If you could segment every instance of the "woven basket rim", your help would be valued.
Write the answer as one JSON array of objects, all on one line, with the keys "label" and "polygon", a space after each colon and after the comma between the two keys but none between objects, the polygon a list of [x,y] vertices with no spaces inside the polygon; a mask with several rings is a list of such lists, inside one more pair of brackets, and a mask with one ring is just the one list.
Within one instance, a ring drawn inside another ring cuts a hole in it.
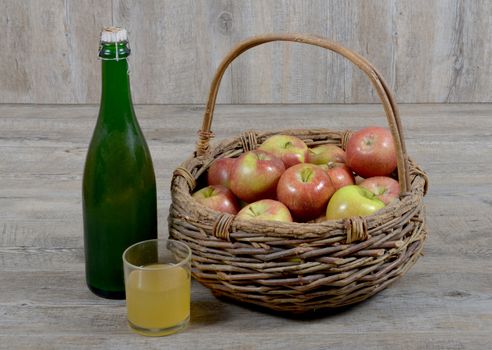
[{"label": "woven basket rim", "polygon": [[[346,219],[338,219],[336,220],[328,220],[320,222],[287,222],[260,220],[254,220],[254,224],[261,233],[263,235],[267,237],[305,237],[308,231],[313,231],[308,234],[314,238],[322,235],[326,236],[327,231],[340,230],[344,230]],[[378,211],[370,215],[364,217],[367,223],[369,229],[378,226],[379,219],[386,216],[393,216],[406,201],[419,200],[425,195],[425,185],[427,181],[421,171],[411,172],[419,169],[417,164],[408,156],[410,173],[414,173],[416,177],[421,177],[423,181],[412,181],[410,191],[402,197],[394,201]],[[202,170],[206,170],[215,159],[222,158],[223,153],[220,150],[230,145],[238,140],[241,135],[236,135],[225,138],[217,143],[211,143],[209,154],[202,156],[197,156],[193,154],[179,166],[184,166],[195,159],[195,166],[203,166]],[[194,189],[190,189],[185,181],[171,184],[186,192],[186,198],[190,205],[194,206],[200,209],[199,211],[205,214],[198,219],[207,217],[213,221],[217,220],[223,213],[210,209],[192,198],[192,193]],[[285,134],[298,135],[306,132],[335,133],[347,132],[347,130],[342,131],[338,131],[326,128],[306,129],[297,128],[299,129],[286,129],[278,130],[256,131],[259,137],[267,137],[274,134]],[[253,221],[234,217],[234,222],[236,231],[249,228]],[[287,234],[279,234],[270,231],[273,228],[281,228],[292,231]],[[238,150],[239,155],[245,152],[243,150]],[[300,231],[305,233],[298,233],[295,231]]]}]

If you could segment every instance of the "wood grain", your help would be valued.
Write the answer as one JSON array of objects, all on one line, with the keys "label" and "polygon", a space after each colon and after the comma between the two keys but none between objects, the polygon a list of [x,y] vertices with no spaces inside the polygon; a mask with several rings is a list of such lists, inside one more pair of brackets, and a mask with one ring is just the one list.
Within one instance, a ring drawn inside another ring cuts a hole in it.
[{"label": "wood grain", "polygon": [[490,76],[492,72],[492,66],[484,60],[484,55],[490,55],[491,50],[482,40],[492,32],[492,3],[485,1],[470,1],[462,0],[428,1],[419,0],[412,2],[403,1],[395,3],[395,29],[398,36],[398,50],[395,57],[396,66],[395,91],[398,96],[412,96],[411,99],[402,98],[405,102],[422,100],[431,101],[448,102],[481,101],[487,93],[483,89],[483,83],[480,75]]},{"label": "wood grain", "polygon": [[[270,32],[304,32],[321,35],[339,42],[363,55],[381,71],[400,102],[414,103],[465,102],[491,102],[492,68],[489,58],[492,54],[492,2],[484,0],[385,0],[381,1],[333,0],[283,0],[261,1],[205,0],[197,1],[149,0],[136,2],[128,0],[90,0],[86,1],[66,0],[2,0],[0,16],[0,46],[4,49],[0,51],[0,103],[98,103],[100,87],[100,69],[97,54],[99,32],[103,26],[112,24],[128,27],[133,54],[130,60],[134,101],[143,104],[204,103],[211,78],[221,59],[234,44],[252,35]],[[264,46],[239,59],[226,74],[219,98],[219,103],[357,103],[378,102],[365,77],[340,57],[316,48],[284,43]]]},{"label": "wood grain", "polygon": [[[137,103],[148,103],[152,101],[159,103],[174,101],[174,103],[201,103],[204,99],[216,64],[232,45],[227,34],[231,25],[226,23],[228,5],[226,1],[152,1],[139,2],[120,0],[114,0],[114,22],[124,27],[128,28],[133,52],[131,62],[134,99]],[[231,87],[230,76],[224,78],[228,91]]]},{"label": "wood grain", "polygon": [[101,27],[106,23],[110,23],[111,15],[110,2],[102,0],[79,1],[69,0],[29,0],[23,1],[1,0],[0,27],[3,34],[0,39],[0,46],[5,49],[0,50],[0,103],[10,102],[19,103],[72,103],[84,101],[97,101],[100,97],[100,68],[97,60],[98,38]]},{"label": "wood grain", "polygon": [[[126,349],[142,348],[157,349],[322,349],[326,348],[345,349],[485,349],[491,344],[492,314],[492,246],[490,209],[492,205],[492,185],[490,178],[492,159],[492,104],[465,104],[461,105],[402,105],[401,111],[409,152],[429,174],[431,187],[425,200],[430,235],[426,244],[424,257],[398,282],[366,302],[352,307],[304,319],[283,317],[219,300],[196,282],[192,289],[192,320],[187,332],[166,338],[150,339],[132,334],[125,325],[125,302],[101,299],[91,294],[85,286],[81,212],[81,174],[86,151],[97,113],[97,106],[72,106],[0,105],[0,316],[0,349],[80,349],[93,348]],[[384,116],[380,105],[250,105],[246,106],[218,105],[213,127],[219,139],[256,126],[266,129],[301,127],[358,128],[369,124],[384,125]],[[152,152],[157,174],[160,236],[165,236],[165,222],[170,202],[169,183],[172,170],[193,151],[203,106],[137,106],[136,111]]]}]

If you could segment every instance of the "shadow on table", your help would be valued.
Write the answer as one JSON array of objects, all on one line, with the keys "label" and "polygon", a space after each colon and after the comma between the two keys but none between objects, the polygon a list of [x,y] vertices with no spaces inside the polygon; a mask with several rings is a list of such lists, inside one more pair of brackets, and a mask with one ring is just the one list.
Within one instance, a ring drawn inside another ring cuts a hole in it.
[{"label": "shadow on table", "polygon": [[295,314],[284,312],[276,311],[263,307],[256,305],[251,304],[241,303],[235,300],[222,296],[214,296],[220,301],[231,305],[235,305],[244,309],[259,312],[270,315],[284,318],[289,319],[301,321],[309,321],[332,317],[345,314],[357,308],[359,304],[363,304],[365,302],[362,302],[342,307],[331,309],[324,309],[308,312],[303,313]]},{"label": "shadow on table", "polygon": [[226,322],[229,317],[229,314],[225,305],[218,300],[212,301],[191,301],[191,315],[190,324],[197,327],[204,325],[208,326],[212,324],[218,324],[216,323]]}]

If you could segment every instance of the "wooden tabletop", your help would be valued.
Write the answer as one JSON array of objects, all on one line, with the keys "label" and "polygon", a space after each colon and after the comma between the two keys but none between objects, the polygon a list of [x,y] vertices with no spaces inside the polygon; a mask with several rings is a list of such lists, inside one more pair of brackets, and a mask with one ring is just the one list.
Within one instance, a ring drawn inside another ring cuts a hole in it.
[{"label": "wooden tabletop", "polygon": [[[141,349],[414,349],[490,349],[492,338],[492,104],[468,104],[463,105],[404,105],[400,107],[409,154],[430,174],[430,190],[425,199],[429,232],[424,255],[408,273],[387,289],[361,304],[308,318],[287,318],[215,299],[208,290],[196,283],[192,287],[192,311],[190,327],[183,333],[163,338],[147,338],[131,333],[126,324],[125,302],[100,299],[87,290],[85,283],[81,204],[81,176],[87,148],[99,108],[94,106],[0,105],[0,349],[83,349],[88,348]],[[239,106],[218,106],[213,128],[218,139],[249,129],[311,128],[356,129],[369,125],[385,125],[385,119],[380,105],[245,105]],[[171,173],[193,150],[204,106],[136,106],[137,114],[152,152],[157,176],[160,236],[166,236],[166,218],[170,202],[169,185]]]}]

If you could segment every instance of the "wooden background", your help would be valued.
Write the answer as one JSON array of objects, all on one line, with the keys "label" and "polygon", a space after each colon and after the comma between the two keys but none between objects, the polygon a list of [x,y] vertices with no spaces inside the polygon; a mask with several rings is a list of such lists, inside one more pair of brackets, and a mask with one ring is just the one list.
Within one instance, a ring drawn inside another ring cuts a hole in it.
[{"label": "wooden background", "polygon": [[[332,38],[366,56],[385,76],[400,102],[410,103],[461,102],[492,102],[492,0],[416,0],[348,1],[254,0],[146,0],[0,0],[0,103],[98,103],[100,87],[99,64],[96,58],[99,32],[104,25],[121,25],[129,30],[133,53],[131,62],[134,102],[148,104],[173,103],[204,103],[211,76],[220,59],[238,41],[255,34],[270,32],[307,32]],[[225,77],[219,99],[221,103],[350,103],[376,102],[377,98],[363,75],[353,69],[348,62],[318,48],[285,44],[272,44],[255,49],[239,59]]]}]

